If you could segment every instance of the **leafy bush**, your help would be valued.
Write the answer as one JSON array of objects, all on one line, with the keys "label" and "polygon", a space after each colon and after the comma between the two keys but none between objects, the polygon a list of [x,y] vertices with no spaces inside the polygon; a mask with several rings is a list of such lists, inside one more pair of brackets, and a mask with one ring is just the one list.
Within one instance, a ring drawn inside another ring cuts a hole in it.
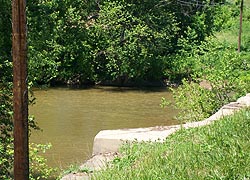
[{"label": "leafy bush", "polygon": [[28,30],[29,29],[28,39],[29,43],[29,73],[31,81],[41,83],[50,83],[52,80],[57,81],[66,82],[70,79],[77,76],[79,80],[84,79],[91,78],[91,65],[89,64],[90,52],[90,47],[87,43],[88,36],[85,24],[88,14],[87,6],[91,6],[92,2],[87,3],[79,0],[57,1],[46,0],[44,1],[35,0],[33,1],[28,1],[27,4]]},{"label": "leafy bush", "polygon": [[[200,44],[207,36],[212,34],[214,30],[213,26],[216,24],[216,17],[219,16],[220,7],[210,7],[207,1],[203,0],[199,2],[203,6],[197,6],[192,3],[186,3],[175,1],[151,1],[147,0],[139,1],[130,0],[118,1],[109,1],[111,0],[83,2],[80,0],[56,1],[47,0],[43,1],[36,0],[27,2],[28,27],[29,31],[28,37],[29,41],[29,76],[32,81],[40,83],[49,83],[55,81],[74,83],[75,82],[110,80],[118,80],[123,79],[128,80],[161,80],[170,76],[177,76],[179,72],[178,67],[173,66],[175,63],[181,65],[183,58],[175,58],[176,53],[184,48],[181,41],[186,41],[185,46],[189,43],[193,45],[196,43]],[[180,71],[185,74],[190,72],[183,71],[184,66]],[[225,2],[222,0],[217,0],[216,3]]]},{"label": "leafy bush", "polygon": [[202,87],[197,83],[191,82],[192,83],[187,82],[189,81],[183,80],[183,84],[176,90],[172,89],[173,91],[173,96],[176,102],[175,107],[181,111],[178,114],[177,119],[178,119],[184,122],[189,121],[196,121],[201,120],[209,116],[214,113],[219,106],[216,101],[216,96],[209,90]]},{"label": "leafy bush", "polygon": [[[175,107],[180,110],[178,118],[183,121],[194,121],[201,120],[213,114],[223,105],[235,100],[239,97],[246,94],[249,87],[250,62],[248,57],[242,56],[230,48],[220,43],[213,39],[210,39],[201,45],[198,50],[194,51],[193,56],[190,57],[197,66],[193,66],[191,73],[190,78],[182,81],[182,85],[176,89],[172,89],[175,102]],[[164,98],[163,103],[164,105]]]},{"label": "leafy bush", "polygon": [[142,79],[146,80],[159,79],[163,76],[162,73],[165,65],[164,64],[163,58],[172,48],[171,43],[177,32],[177,23],[173,14],[168,8],[157,6],[157,2],[148,2],[147,7],[143,4],[132,1],[106,1],[100,7],[99,16],[98,17],[90,28],[90,35],[94,45],[93,58],[93,64],[99,79],[107,79],[114,80],[120,77],[125,77],[128,79]]},{"label": "leafy bush", "polygon": [[30,177],[28,177],[32,180],[45,179],[49,179],[54,172],[56,172],[56,169],[54,168],[49,167],[46,163],[47,163],[47,160],[40,154],[44,154],[46,151],[46,150],[50,149],[52,145],[50,144],[45,144],[47,145],[41,144],[33,144],[33,143],[29,145],[30,151],[29,155],[30,157]]},{"label": "leafy bush", "polygon": [[[10,175],[11,169],[12,171],[13,157],[13,131],[12,112],[12,96],[11,91],[12,93],[12,89],[11,83],[1,82],[1,79],[0,82],[0,158],[0,179],[7,179]],[[2,70],[1,67],[0,70]]]},{"label": "leafy bush", "polygon": [[[14,148],[13,129],[14,131],[13,124],[13,120],[12,89],[12,78],[11,74],[12,70],[12,64],[8,61],[0,61],[0,120],[0,158],[0,179],[13,179]],[[54,170],[50,168],[46,165],[46,161],[43,157],[38,154],[39,152],[43,152],[51,146],[49,145],[38,145],[30,144],[30,178],[33,179],[48,179],[48,178]],[[36,124],[33,118],[29,118],[29,129],[39,129]],[[30,103],[32,103],[34,99],[30,99]],[[35,177],[34,173],[38,173]]]}]

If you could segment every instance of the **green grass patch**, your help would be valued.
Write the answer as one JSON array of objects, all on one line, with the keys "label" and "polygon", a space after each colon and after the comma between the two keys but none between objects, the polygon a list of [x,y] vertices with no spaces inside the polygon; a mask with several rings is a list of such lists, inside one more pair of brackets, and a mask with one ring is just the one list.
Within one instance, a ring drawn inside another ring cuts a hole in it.
[{"label": "green grass patch", "polygon": [[107,169],[96,173],[93,179],[110,180],[144,180],[189,179],[250,179],[250,108],[237,113],[233,116],[227,117],[208,126],[179,131],[168,138],[164,143],[152,142],[125,144],[121,150],[123,157],[121,158],[116,158]]},{"label": "green grass patch", "polygon": [[[240,9],[239,4],[238,6],[232,7],[228,7],[224,9],[224,10],[227,15],[229,17],[224,20],[226,21],[224,24],[222,30],[216,33],[215,34],[216,38],[221,42],[232,45],[237,49],[238,45],[238,41],[240,22]],[[250,30],[249,32],[250,24],[250,0],[246,0],[248,1],[244,1],[243,17],[242,28],[241,47],[241,51],[249,52],[250,50]]]}]

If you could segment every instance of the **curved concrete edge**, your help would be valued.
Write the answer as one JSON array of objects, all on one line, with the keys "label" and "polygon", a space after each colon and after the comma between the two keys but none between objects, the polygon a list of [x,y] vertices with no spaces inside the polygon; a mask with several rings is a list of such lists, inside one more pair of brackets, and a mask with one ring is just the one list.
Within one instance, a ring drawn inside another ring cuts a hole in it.
[{"label": "curved concrete edge", "polygon": [[[135,140],[139,142],[144,141],[158,141],[162,142],[170,135],[180,129],[181,125],[177,125],[173,126],[167,126],[155,127],[143,128],[127,129],[109,130],[105,130],[101,131],[95,136],[94,140],[93,151],[93,155],[105,153],[110,152],[118,152],[120,146],[125,142],[131,142]],[[232,102],[224,106],[218,111],[214,114],[208,118],[202,121],[187,123],[182,125],[182,127],[186,128],[190,128],[202,126],[210,124],[214,121],[220,119],[224,117],[232,114],[236,111],[245,107],[250,107],[250,93],[238,99],[236,102]]]},{"label": "curved concrete edge", "polygon": [[79,169],[83,169],[87,170],[87,172],[79,173],[71,173],[66,175],[61,178],[61,180],[90,180],[92,175],[93,171],[99,171],[97,170],[105,169],[110,161],[111,161],[115,158],[120,156],[121,155],[116,152],[112,152],[110,153],[106,153],[95,155],[92,156],[92,157],[79,167]]},{"label": "curved concrete edge", "polygon": [[101,131],[95,136],[93,148],[93,154],[97,154],[111,152],[117,152],[121,145],[125,142],[131,142],[136,141],[140,142],[145,141],[159,141],[161,142],[165,140],[167,136],[168,136],[173,133],[179,129],[181,129],[180,128],[179,124],[178,126],[155,127],[147,128],[126,129],[112,130],[105,130]]},{"label": "curved concrete edge", "polygon": [[[148,141],[153,142],[151,141],[163,142],[167,137],[180,129],[181,125],[175,125],[173,126],[161,126],[145,128],[124,129],[114,130],[105,130],[101,131],[95,136],[93,148],[93,156],[82,165],[81,164],[80,168],[87,168],[91,170],[91,171],[98,170],[102,169],[106,167],[108,162],[112,161],[115,157],[119,156],[118,151],[121,145],[125,142],[131,142],[136,141],[140,142],[144,141]],[[250,93],[240,98],[236,101],[223,106],[220,110],[208,118],[202,121],[187,123],[182,125],[183,129],[184,128],[190,128],[203,126],[211,124],[213,121],[218,120],[224,117],[232,114],[236,111],[241,109],[245,107],[250,107]],[[77,173],[75,174],[69,174],[63,177],[61,180],[91,180],[91,173]]]},{"label": "curved concrete edge", "polygon": [[62,179],[61,177],[61,180],[89,180],[90,178],[90,176],[86,173],[78,173],[74,174],[73,173],[65,175]]}]

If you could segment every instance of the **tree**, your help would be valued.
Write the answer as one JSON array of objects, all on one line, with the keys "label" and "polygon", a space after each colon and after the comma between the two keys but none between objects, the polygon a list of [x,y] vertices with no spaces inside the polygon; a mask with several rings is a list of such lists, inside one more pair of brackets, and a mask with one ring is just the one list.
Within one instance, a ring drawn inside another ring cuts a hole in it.
[{"label": "tree", "polygon": [[86,3],[79,0],[53,1],[49,0],[43,1],[35,0],[28,2],[28,25],[30,33],[29,34],[29,65],[31,80],[41,83],[48,83],[52,81],[60,81],[65,83],[69,80],[77,78],[81,80],[91,78],[91,66],[88,62],[90,54],[89,46],[87,42],[88,37],[87,34],[85,24],[90,6],[92,7],[92,3]]},{"label": "tree", "polygon": [[28,130],[28,103],[27,70],[27,37],[26,20],[26,0],[13,0],[12,3],[12,47],[13,69],[13,94],[14,130],[14,179],[26,180],[29,179],[29,153]]},{"label": "tree", "polygon": [[164,57],[166,55],[172,50],[172,40],[176,34],[178,29],[176,26],[177,23],[173,14],[164,7],[157,7],[157,1],[151,2],[137,3],[137,1],[106,1],[101,4],[98,18],[94,21],[92,26],[90,26],[90,35],[92,40],[93,54],[93,63],[95,72],[99,79],[115,80],[121,78],[136,80],[151,80],[160,79],[163,75],[163,70],[165,66]]}]

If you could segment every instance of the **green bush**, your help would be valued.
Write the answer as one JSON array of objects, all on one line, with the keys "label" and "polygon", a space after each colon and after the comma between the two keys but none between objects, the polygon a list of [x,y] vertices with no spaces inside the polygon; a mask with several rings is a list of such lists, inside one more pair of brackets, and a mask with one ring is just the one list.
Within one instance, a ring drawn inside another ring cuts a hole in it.
[{"label": "green bush", "polygon": [[180,110],[177,116],[177,119],[182,121],[180,122],[193,121],[197,121],[202,120],[208,117],[212,114],[217,110],[219,106],[216,101],[217,99],[215,94],[209,90],[202,87],[197,83],[191,82],[189,82],[185,80],[182,81],[183,84],[176,90],[177,89],[172,89],[173,91],[173,95],[175,102],[175,107]]},{"label": "green bush", "polygon": [[95,72],[100,80],[104,79],[115,80],[124,77],[127,79],[138,80],[136,79],[151,80],[160,79],[162,78],[165,65],[164,58],[172,49],[172,42],[176,35],[178,30],[176,19],[171,11],[165,6],[157,6],[157,2],[147,2],[147,5],[136,2],[127,0],[129,1],[108,1],[101,4],[99,13],[97,18],[89,29],[90,35],[94,45],[93,54],[93,63]]},{"label": "green bush", "polygon": [[13,132],[12,111],[12,98],[11,91],[12,93],[11,85],[7,83],[0,82],[0,158],[0,179],[7,179],[10,177],[10,173],[12,169],[13,161]]},{"label": "green bush", "polygon": [[[11,78],[11,71],[12,65],[7,61],[3,62],[5,63],[0,64],[0,72],[1,77],[0,82],[0,158],[0,179],[6,180],[9,179],[13,179],[14,149],[14,145],[13,132],[14,128],[13,121],[12,87],[12,83],[10,82]],[[55,169],[49,168],[46,164],[46,159],[42,157],[38,152],[43,153],[52,145],[38,145],[30,144],[30,179],[48,179]],[[39,129],[36,124],[33,118],[29,118],[29,129]],[[33,102],[32,98],[29,103]]]},{"label": "green bush", "polygon": [[198,47],[198,51],[194,50],[192,56],[188,57],[193,60],[195,66],[191,67],[190,73],[190,78],[183,80],[181,85],[176,89],[172,89],[175,102],[175,107],[180,110],[178,118],[183,121],[194,121],[201,120],[208,117],[214,113],[225,104],[234,101],[241,96],[246,94],[249,89],[250,62],[247,56],[243,56],[224,44],[220,43],[217,40],[209,39]]},{"label": "green bush", "polygon": [[40,154],[43,154],[48,150],[50,149],[52,145],[50,144],[45,144],[47,145],[41,144],[33,144],[33,143],[29,145],[30,151],[29,155],[30,161],[30,177],[28,177],[32,180],[44,179],[48,179],[51,178],[52,175],[57,169],[49,167],[47,164],[47,159],[46,159]]}]

